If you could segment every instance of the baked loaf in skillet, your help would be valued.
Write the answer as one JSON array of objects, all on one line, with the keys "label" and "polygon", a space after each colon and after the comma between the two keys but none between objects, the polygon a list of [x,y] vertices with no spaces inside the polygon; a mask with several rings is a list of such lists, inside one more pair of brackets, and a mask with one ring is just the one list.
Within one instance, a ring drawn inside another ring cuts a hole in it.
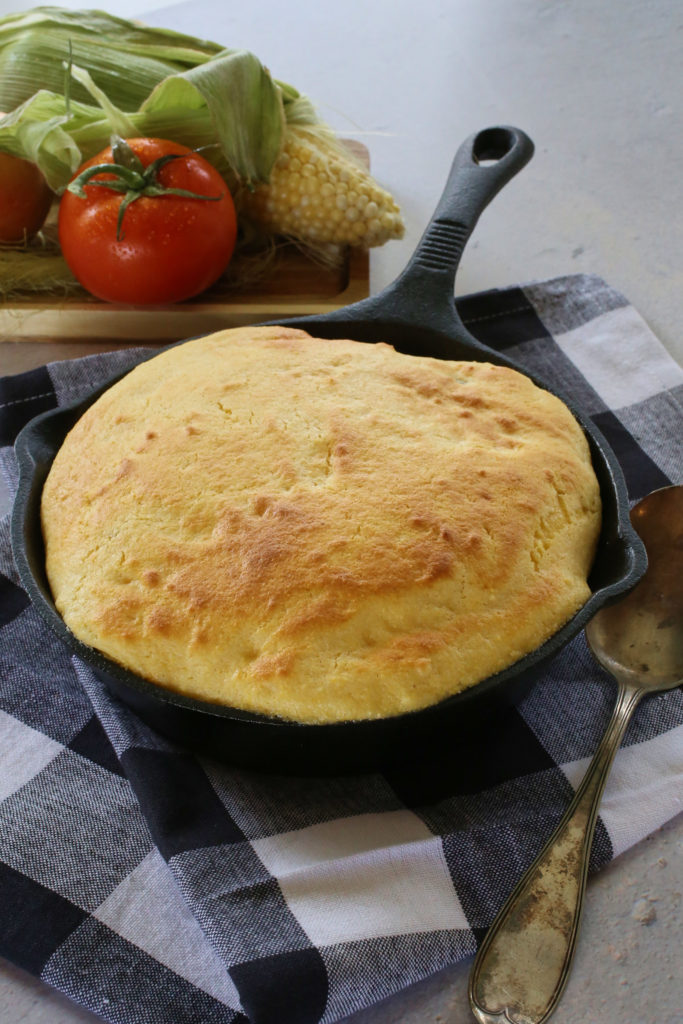
[{"label": "baked loaf in skillet", "polygon": [[275,326],[223,331],[170,349],[134,369],[93,404],[65,439],[43,489],[42,516],[49,579],[58,610],[77,637],[148,680],[204,700],[312,724],[390,716],[435,703],[510,665],[545,641],[575,613],[590,594],[586,581],[600,529],[600,495],[583,432],[563,403],[517,372],[485,363],[451,362],[399,354],[389,345],[315,339],[300,331]]}]

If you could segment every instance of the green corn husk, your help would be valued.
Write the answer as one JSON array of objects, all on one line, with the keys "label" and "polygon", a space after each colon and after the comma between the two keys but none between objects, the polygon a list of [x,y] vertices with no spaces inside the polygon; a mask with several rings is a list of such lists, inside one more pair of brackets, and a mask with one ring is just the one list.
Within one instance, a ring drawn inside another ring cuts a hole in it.
[{"label": "green corn husk", "polygon": [[[33,95],[36,83],[50,92],[62,92],[64,84],[63,61],[69,59],[70,49],[75,64],[89,69],[95,82],[122,109],[135,110],[145,99],[154,85],[170,74],[182,72],[206,61],[224,50],[219,44],[187,36],[168,30],[145,27],[100,11],[71,11],[51,6],[0,18],[0,109],[7,111],[14,109]],[[91,97],[81,86],[75,86],[72,92],[74,99],[87,103]]]},{"label": "green corn husk", "polygon": [[317,119],[311,104],[290,86],[276,81],[254,55],[244,50],[231,50],[165,29],[148,29],[98,11],[71,12],[55,8],[37,8],[28,13],[0,18],[0,109],[11,112],[0,122],[0,150],[37,162],[53,190],[61,192],[80,163],[106,146],[112,133],[168,137],[191,147],[216,147],[205,154],[226,176],[232,187],[267,182],[280,148],[284,128],[289,119],[314,123]]}]

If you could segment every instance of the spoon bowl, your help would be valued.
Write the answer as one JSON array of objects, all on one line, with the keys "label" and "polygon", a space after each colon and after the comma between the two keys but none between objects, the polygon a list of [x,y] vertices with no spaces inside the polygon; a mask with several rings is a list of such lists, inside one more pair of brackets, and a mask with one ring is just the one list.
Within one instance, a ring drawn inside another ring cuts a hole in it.
[{"label": "spoon bowl", "polygon": [[624,600],[600,610],[586,627],[586,637],[593,656],[618,682],[617,700],[605,734],[574,797],[557,828],[504,905],[487,934],[475,960],[469,983],[470,1007],[480,1024],[541,1024],[553,1014],[568,980],[578,935],[593,836],[600,800],[613,760],[636,706],[645,695],[669,690],[683,683],[683,484],[652,492],[631,510],[631,521],[647,550],[648,568],[643,578]]},{"label": "spoon bowl", "polygon": [[632,510],[631,521],[644,542],[648,555],[648,571],[631,593],[617,603],[601,610],[586,627],[586,636],[591,652],[598,662],[619,680],[628,681],[646,690],[662,690],[678,685],[683,678],[683,486],[673,486],[653,492]]}]

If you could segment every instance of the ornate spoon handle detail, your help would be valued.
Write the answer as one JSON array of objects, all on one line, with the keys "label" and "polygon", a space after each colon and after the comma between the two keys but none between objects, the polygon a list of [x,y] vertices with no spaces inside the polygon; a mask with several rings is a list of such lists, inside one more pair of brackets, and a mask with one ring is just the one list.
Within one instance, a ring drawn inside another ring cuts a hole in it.
[{"label": "ornate spoon handle detail", "polygon": [[542,1024],[553,1013],[567,981],[576,945],[590,854],[599,803],[611,765],[632,714],[644,692],[619,681],[618,697],[606,732],[572,801],[555,831],[508,899],[488,932],[476,958],[469,984],[469,999],[474,1015],[481,1024]]}]

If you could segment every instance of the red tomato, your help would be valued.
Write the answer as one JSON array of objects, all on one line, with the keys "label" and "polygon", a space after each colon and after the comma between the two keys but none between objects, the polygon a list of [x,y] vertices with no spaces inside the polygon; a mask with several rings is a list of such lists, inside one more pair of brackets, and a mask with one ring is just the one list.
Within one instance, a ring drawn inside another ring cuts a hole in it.
[{"label": "red tomato", "polygon": [[30,162],[5,153],[0,153],[0,243],[17,243],[29,238],[40,229],[51,206],[53,195],[38,167]]},{"label": "red tomato", "polygon": [[[141,195],[127,206],[121,224],[121,235],[117,241],[117,221],[124,194],[99,185],[85,184],[86,199],[65,190],[59,208],[59,241],[66,261],[79,282],[95,296],[106,301],[134,304],[158,304],[178,302],[198,294],[214,283],[228,265],[234,250],[237,230],[235,207],[227,185],[217,170],[201,156],[182,145],[163,139],[141,138],[125,140],[145,168],[161,157],[171,154],[183,154],[160,167],[156,181],[163,187],[184,189],[208,198],[188,198],[170,194],[158,196]],[[112,161],[112,151],[109,147],[82,165],[75,178],[87,168]],[[101,173],[91,180],[103,181],[115,179],[113,174]]]}]

